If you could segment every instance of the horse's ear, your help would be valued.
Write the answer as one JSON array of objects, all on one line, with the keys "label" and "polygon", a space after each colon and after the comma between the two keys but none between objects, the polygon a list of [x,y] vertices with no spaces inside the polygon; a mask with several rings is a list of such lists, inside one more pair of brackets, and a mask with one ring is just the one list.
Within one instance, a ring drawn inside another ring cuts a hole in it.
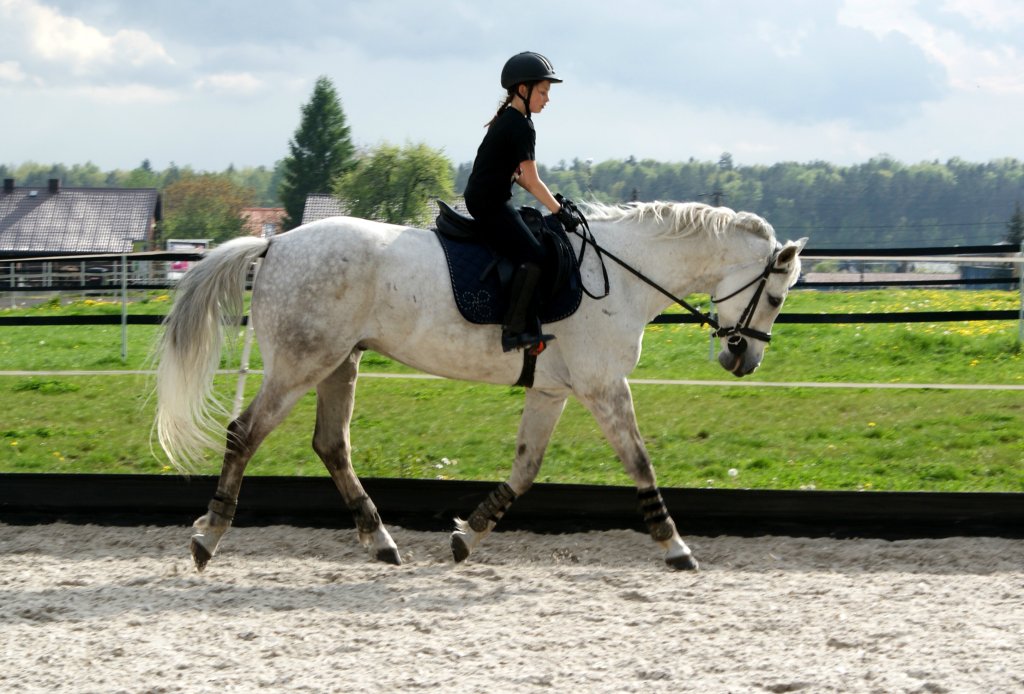
[{"label": "horse's ear", "polygon": [[808,241],[808,237],[804,237],[796,241],[788,241],[779,254],[776,263],[777,267],[791,263],[795,258],[803,249]]}]

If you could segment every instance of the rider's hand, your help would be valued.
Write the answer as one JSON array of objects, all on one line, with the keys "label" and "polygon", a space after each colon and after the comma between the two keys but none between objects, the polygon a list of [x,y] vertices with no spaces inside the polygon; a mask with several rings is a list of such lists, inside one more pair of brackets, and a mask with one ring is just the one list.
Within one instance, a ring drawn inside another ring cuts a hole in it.
[{"label": "rider's hand", "polygon": [[579,224],[577,217],[573,213],[569,211],[565,205],[562,205],[559,209],[555,216],[562,225],[567,231],[574,231]]},{"label": "rider's hand", "polygon": [[555,216],[567,231],[574,231],[581,222],[575,212],[575,205],[570,201],[559,194],[555,196],[560,204],[560,207]]}]

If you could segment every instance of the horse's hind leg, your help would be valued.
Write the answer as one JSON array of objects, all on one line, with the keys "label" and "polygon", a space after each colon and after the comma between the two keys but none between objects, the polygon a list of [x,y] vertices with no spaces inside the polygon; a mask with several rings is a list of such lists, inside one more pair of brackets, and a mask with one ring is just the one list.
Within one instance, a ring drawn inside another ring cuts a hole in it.
[{"label": "horse's hind leg", "polygon": [[609,386],[578,394],[581,401],[592,413],[623,464],[627,473],[636,483],[641,514],[652,538],[665,549],[665,561],[668,566],[677,569],[697,569],[699,565],[680,536],[657,487],[655,472],[638,427],[629,386],[623,379]]},{"label": "horse's hind leg", "polygon": [[249,461],[265,437],[282,421],[304,391],[300,387],[282,393],[266,380],[256,397],[246,410],[228,426],[226,449],[216,492],[208,507],[208,512],[196,520],[193,526],[195,532],[191,539],[190,548],[197,570],[201,572],[214,555],[221,539],[231,526],[245,469]]},{"label": "horse's hind leg", "polygon": [[401,564],[401,559],[396,545],[383,524],[375,506],[363,488],[353,468],[351,460],[350,423],[353,411],[358,366],[361,355],[360,350],[355,350],[332,374],[317,385],[317,412],[313,448],[324,463],[354,518],[360,541],[377,560],[397,565]]},{"label": "horse's hind leg", "polygon": [[478,544],[489,534],[514,501],[531,487],[541,465],[548,443],[566,402],[567,395],[529,389],[526,395],[526,400],[518,434],[515,459],[512,473],[508,481],[499,485],[473,512],[467,520],[455,519],[456,529],[451,536],[451,549],[456,562],[464,561]]}]

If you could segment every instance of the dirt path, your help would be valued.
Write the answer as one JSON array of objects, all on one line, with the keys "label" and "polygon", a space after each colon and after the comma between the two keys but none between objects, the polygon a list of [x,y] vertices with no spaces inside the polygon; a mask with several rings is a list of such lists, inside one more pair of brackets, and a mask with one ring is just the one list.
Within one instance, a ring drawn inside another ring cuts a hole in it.
[{"label": "dirt path", "polygon": [[336,691],[583,692],[885,692],[1024,692],[1024,541],[986,538],[900,541],[767,538],[687,538],[704,567],[699,573],[672,573],[661,564],[658,550],[646,537],[629,530],[555,536],[516,532],[496,533],[465,566],[451,564],[444,534],[392,529],[406,563],[396,568],[369,561],[350,531],[289,528],[235,528],[204,575],[196,575],[187,556],[187,528],[75,526],[63,524],[18,527],[0,524],[0,692],[319,692]]}]

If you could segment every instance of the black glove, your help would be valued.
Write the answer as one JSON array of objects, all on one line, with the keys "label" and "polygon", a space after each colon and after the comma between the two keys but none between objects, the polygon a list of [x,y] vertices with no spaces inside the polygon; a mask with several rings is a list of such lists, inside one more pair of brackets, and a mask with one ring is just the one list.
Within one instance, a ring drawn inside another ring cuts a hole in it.
[{"label": "black glove", "polygon": [[555,216],[567,231],[572,232],[580,225],[579,213],[574,203],[558,193],[555,197],[561,206]]}]

